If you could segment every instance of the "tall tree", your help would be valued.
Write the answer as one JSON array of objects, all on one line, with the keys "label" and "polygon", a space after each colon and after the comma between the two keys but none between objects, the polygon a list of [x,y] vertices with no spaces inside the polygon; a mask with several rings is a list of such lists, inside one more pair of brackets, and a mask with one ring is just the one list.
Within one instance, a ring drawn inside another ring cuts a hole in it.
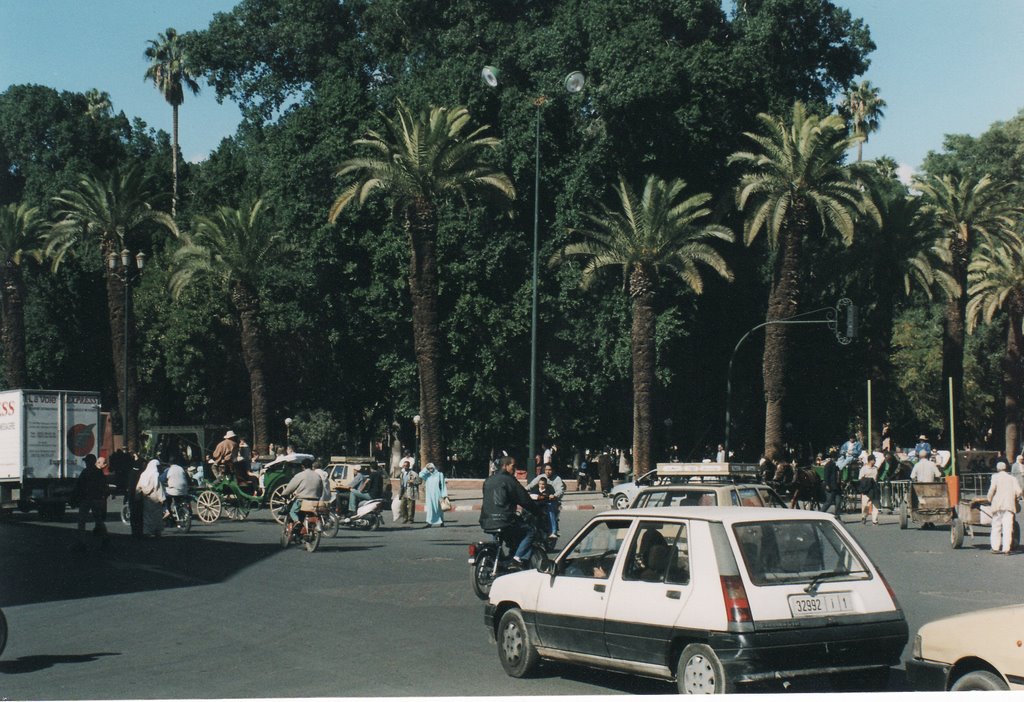
[{"label": "tall tree", "polygon": [[25,353],[25,335],[24,312],[25,287],[20,268],[25,257],[31,257],[40,262],[44,241],[42,221],[38,209],[24,204],[10,204],[0,208],[0,293],[2,332],[0,336],[4,349],[7,386],[11,388],[28,387],[28,376]]},{"label": "tall tree", "polygon": [[471,129],[468,109],[435,107],[416,115],[399,100],[395,117],[382,116],[384,132],[368,131],[365,138],[355,140],[353,145],[367,147],[374,155],[347,159],[338,170],[338,177],[354,176],[355,180],[344,189],[330,208],[329,219],[332,223],[351,202],[361,205],[377,190],[385,192],[403,218],[410,249],[409,285],[410,289],[415,353],[419,373],[421,430],[420,460],[443,466],[446,456],[440,384],[440,338],[438,324],[438,279],[437,236],[439,208],[456,195],[464,199],[471,195],[496,196],[514,200],[515,190],[508,176],[484,162],[484,152],[497,148],[499,139],[483,135],[488,126]]},{"label": "tall tree", "polygon": [[942,376],[944,408],[950,408],[949,385],[952,380],[953,424],[948,414],[944,412],[944,435],[948,440],[954,428],[960,441],[969,440],[962,433],[965,325],[968,282],[968,267],[974,248],[983,241],[993,243],[1010,237],[1021,210],[1007,195],[1007,185],[984,175],[979,179],[971,177],[931,176],[915,181],[913,187],[921,192],[924,199],[924,211],[932,217],[949,253],[949,272],[962,293],[946,303],[943,336]]},{"label": "tall tree", "polygon": [[[167,214],[156,209],[151,204],[157,196],[139,165],[133,165],[123,169],[114,169],[108,172],[81,176],[75,188],[65,190],[53,200],[56,220],[47,238],[47,254],[52,257],[53,271],[58,270],[65,256],[79,243],[98,248],[101,259],[105,264],[111,255],[119,256],[122,250],[147,244],[153,234],[161,231],[174,235],[177,231],[174,222]],[[125,283],[114,270],[104,264],[108,313],[110,325],[114,369],[119,393],[119,406],[127,408],[127,417],[123,418],[127,447],[135,449],[138,436],[138,401],[134,376],[125,369],[126,360],[130,372],[134,366],[130,357],[126,358],[125,318],[130,314],[131,297],[126,295]]]},{"label": "tall tree", "polygon": [[[741,178],[736,198],[738,208],[747,212],[744,225],[744,241],[749,246],[763,230],[774,256],[766,321],[782,320],[796,315],[801,299],[800,272],[805,242],[817,231],[836,231],[847,246],[853,241],[857,218],[866,214],[880,224],[880,214],[865,185],[853,168],[844,165],[844,153],[861,138],[850,136],[838,114],[820,117],[809,113],[802,102],[797,101],[788,120],[762,113],[758,115],[764,134],[744,133],[758,147],[757,151],[733,153],[728,162],[741,164],[747,172]],[[787,326],[774,324],[766,328],[763,367],[766,406],[765,427],[765,451],[772,458],[781,456],[783,445],[782,429],[787,365]]]},{"label": "tall tree", "polygon": [[868,139],[870,134],[877,130],[884,115],[884,110],[886,103],[880,96],[877,88],[871,85],[870,81],[865,80],[851,86],[845,93],[841,107],[843,113],[851,122],[851,126],[854,136],[861,137],[857,144],[857,161],[861,162],[863,145]]},{"label": "tall tree", "polygon": [[199,86],[191,67],[182,41],[174,28],[169,28],[163,33],[159,34],[157,39],[148,41],[149,46],[145,49],[144,56],[151,62],[145,73],[145,79],[152,81],[168,103],[172,106],[172,191],[171,214],[175,218],[178,198],[178,143],[179,107],[184,101],[184,88],[188,88],[193,94],[199,93]]},{"label": "tall tree", "polygon": [[1017,455],[1020,439],[1020,413],[1022,386],[1024,382],[1024,347],[1022,343],[1022,328],[1024,324],[1024,241],[1019,234],[1013,234],[1004,245],[982,244],[968,265],[969,299],[966,308],[967,330],[972,333],[981,319],[990,324],[999,312],[1006,312],[1006,340],[1002,364],[1002,388],[1004,411],[1004,436],[1005,456],[1010,457]]},{"label": "tall tree", "polygon": [[94,88],[89,90],[84,94],[87,102],[87,113],[89,117],[95,120],[104,117],[108,117],[112,110],[112,103],[108,92],[99,90]]},{"label": "tall tree", "polygon": [[581,285],[589,287],[600,270],[609,267],[622,268],[624,290],[632,303],[631,347],[633,378],[633,467],[637,476],[652,469],[653,398],[656,364],[656,319],[654,305],[662,271],[677,275],[690,290],[699,295],[705,289],[701,266],[731,282],[732,274],[723,257],[711,244],[715,241],[734,242],[733,232],[721,225],[703,222],[712,214],[706,205],[712,197],[707,193],[687,195],[685,182],[678,179],[666,182],[655,176],[647,177],[642,195],[639,199],[621,176],[617,188],[618,208],[600,204],[598,214],[588,214],[589,228],[577,230],[585,240],[564,247],[552,260],[576,256],[586,258],[581,275]]},{"label": "tall tree", "polygon": [[259,453],[266,449],[269,438],[269,403],[267,385],[266,333],[262,322],[259,282],[270,264],[284,252],[286,247],[283,236],[271,226],[260,199],[246,207],[237,209],[222,206],[210,217],[197,217],[192,234],[181,234],[182,244],[174,254],[174,271],[170,280],[171,292],[176,298],[200,276],[210,276],[219,288],[228,294],[239,318],[241,345],[245,365],[249,375],[253,430],[253,445]]}]

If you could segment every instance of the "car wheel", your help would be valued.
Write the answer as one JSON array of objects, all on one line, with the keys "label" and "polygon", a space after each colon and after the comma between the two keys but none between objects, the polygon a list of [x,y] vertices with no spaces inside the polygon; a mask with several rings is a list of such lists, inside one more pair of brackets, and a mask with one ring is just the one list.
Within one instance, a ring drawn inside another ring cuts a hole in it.
[{"label": "car wheel", "polygon": [[680,694],[722,694],[732,692],[734,687],[727,678],[721,662],[713,650],[709,646],[702,644],[690,644],[683,649],[679,659],[676,673],[677,687]]},{"label": "car wheel", "polygon": [[628,508],[630,500],[628,496],[623,493],[618,493],[615,497],[613,501],[614,508],[620,510]]},{"label": "car wheel", "polygon": [[498,652],[500,661],[506,673],[510,676],[518,678],[526,677],[535,669],[539,659],[537,651],[530,637],[520,610],[513,608],[505,612],[500,621],[498,635]]},{"label": "car wheel", "polygon": [[1006,683],[997,675],[989,671],[973,671],[957,679],[950,689],[954,692],[967,691],[1005,691],[1009,689]]}]

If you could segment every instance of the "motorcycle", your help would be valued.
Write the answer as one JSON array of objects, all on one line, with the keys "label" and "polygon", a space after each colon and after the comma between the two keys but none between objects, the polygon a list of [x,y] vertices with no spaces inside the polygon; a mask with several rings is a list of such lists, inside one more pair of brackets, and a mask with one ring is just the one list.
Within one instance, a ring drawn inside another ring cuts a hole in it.
[{"label": "motorcycle", "polygon": [[279,512],[285,515],[285,523],[282,530],[281,539],[281,548],[287,548],[293,543],[304,545],[307,552],[315,552],[319,546],[321,541],[323,524],[319,516],[319,503],[314,500],[302,500],[298,514],[298,521],[292,522],[287,519],[289,509],[288,505],[283,506]]},{"label": "motorcycle", "polygon": [[[470,544],[468,562],[471,567],[471,579],[474,592],[479,599],[484,600],[488,599],[493,581],[499,576],[520,570],[513,562],[513,557],[519,542],[513,543],[510,538],[512,530],[500,529],[492,534],[492,540]],[[529,567],[537,568],[547,561],[548,538],[537,525],[537,517],[522,512],[519,517],[530,529],[532,547]]]},{"label": "motorcycle", "polygon": [[370,499],[360,504],[357,508],[354,514],[341,518],[339,524],[346,527],[367,530],[376,530],[384,525],[384,519],[382,514],[385,504],[385,499]]},{"label": "motorcycle", "polygon": [[164,526],[168,528],[175,528],[183,533],[187,533],[191,529],[193,515],[188,497],[180,500],[172,499],[170,508],[168,512],[164,517]]}]

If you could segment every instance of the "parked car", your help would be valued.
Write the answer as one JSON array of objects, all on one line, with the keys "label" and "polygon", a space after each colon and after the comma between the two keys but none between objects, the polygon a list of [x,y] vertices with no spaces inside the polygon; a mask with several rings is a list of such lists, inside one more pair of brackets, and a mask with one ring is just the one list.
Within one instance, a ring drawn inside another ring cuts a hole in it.
[{"label": "parked car", "polygon": [[677,682],[680,693],[728,693],[747,683],[821,675],[873,689],[884,686],[908,639],[907,623],[893,592],[865,552],[834,517],[817,512],[729,506],[631,509],[599,514],[581,529],[554,560],[548,560],[536,569],[506,575],[493,582],[483,619],[504,670],[512,677],[528,676],[542,660],[566,662]]},{"label": "parked car", "polygon": [[1024,690],[1024,657],[1021,640],[1024,629],[1024,605],[1014,605],[967,613],[937,620],[923,625],[914,639],[912,659],[907,662],[907,676],[915,690],[967,691],[988,690]]},{"label": "parked car", "polygon": [[718,506],[768,507],[786,508],[788,507],[771,487],[763,484],[704,482],[691,482],[693,483],[656,486],[643,488],[639,491],[630,506],[631,508],[658,507]]},{"label": "parked car", "polygon": [[[625,509],[634,503],[635,498],[642,489],[655,486],[679,485],[697,481],[727,482],[754,478],[757,474],[757,466],[752,464],[726,463],[661,463],[657,464],[656,469],[645,474],[635,480],[622,483],[614,487],[608,494],[614,509]],[[719,504],[729,504],[728,501]]]}]

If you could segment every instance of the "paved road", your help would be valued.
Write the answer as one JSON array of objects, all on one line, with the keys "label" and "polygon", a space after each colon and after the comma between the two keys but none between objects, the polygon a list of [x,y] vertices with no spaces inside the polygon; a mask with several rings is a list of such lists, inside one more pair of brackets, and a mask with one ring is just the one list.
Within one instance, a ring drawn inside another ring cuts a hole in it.
[{"label": "paved road", "polygon": [[[314,554],[278,547],[279,528],[262,510],[243,523],[224,521],[194,528],[192,533],[135,542],[121,522],[111,523],[114,541],[108,554],[75,554],[68,547],[75,526],[71,522],[45,523],[20,515],[0,523],[0,601],[10,624],[10,641],[0,661],[0,699],[251,698],[255,697],[665,694],[674,692],[674,685],[574,667],[546,666],[539,677],[520,681],[505,676],[482,626],[482,606],[470,590],[466,545],[480,536],[476,512],[457,512],[446,529],[395,526],[376,532],[343,531]],[[1017,601],[1024,554],[1004,559],[987,554],[987,539],[977,539],[974,548],[951,551],[946,530],[901,532],[890,516],[882,526],[851,524],[850,529],[882,567],[906,611],[912,632],[925,621],[957,612]],[[571,534],[595,514],[586,510],[563,513],[563,534]],[[901,675],[896,675],[892,689],[905,689]]]}]

